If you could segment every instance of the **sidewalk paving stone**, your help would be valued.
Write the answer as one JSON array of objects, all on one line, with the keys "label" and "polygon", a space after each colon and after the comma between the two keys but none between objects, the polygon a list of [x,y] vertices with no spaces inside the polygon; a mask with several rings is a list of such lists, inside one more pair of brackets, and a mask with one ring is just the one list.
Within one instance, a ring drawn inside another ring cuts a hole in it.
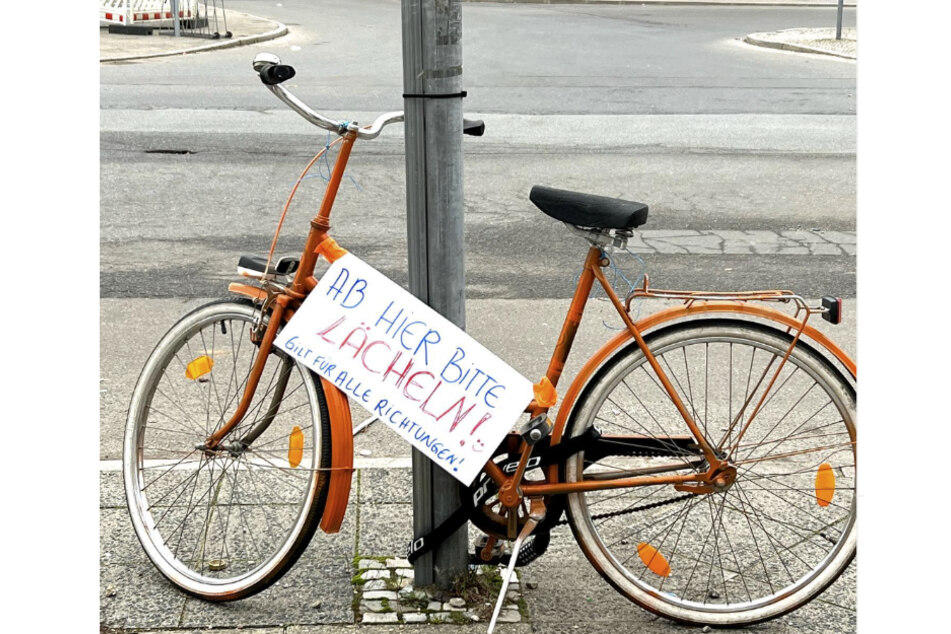
[{"label": "sidewalk paving stone", "polygon": [[[182,627],[226,627],[238,624],[255,627],[294,624],[353,623],[352,598],[350,587],[351,571],[349,562],[333,560],[329,563],[324,563],[312,558],[302,558],[275,584],[260,593],[236,602],[212,603],[193,598],[187,600],[181,622]],[[311,607],[318,599],[321,606],[317,609]]]},{"label": "sidewalk paving stone", "polygon": [[[413,537],[413,523],[412,504],[360,504],[360,527],[359,552],[386,555],[400,554],[405,553],[407,544]],[[348,513],[353,510],[349,508]]]},{"label": "sidewalk paving stone", "polygon": [[134,629],[143,628],[169,628],[178,626],[186,599],[185,595],[173,587],[151,564],[133,565],[111,563],[100,567],[100,622],[114,628]]},{"label": "sidewalk paving stone", "polygon": [[[408,469],[395,470],[380,468],[369,468],[360,470],[360,480],[359,499],[361,504],[370,503],[374,504],[389,503],[404,503],[408,504],[412,502],[412,472]],[[379,428],[385,427],[383,423],[378,421],[371,426]],[[383,433],[390,434],[388,430]]]},{"label": "sidewalk paving stone", "polygon": [[287,33],[287,27],[283,24],[256,16],[229,10],[227,14],[228,27],[232,34],[231,38],[212,39],[191,37],[176,37],[154,30],[152,35],[124,34],[109,33],[107,28],[100,27],[100,62],[117,62],[213,50],[250,44],[280,37]]}]

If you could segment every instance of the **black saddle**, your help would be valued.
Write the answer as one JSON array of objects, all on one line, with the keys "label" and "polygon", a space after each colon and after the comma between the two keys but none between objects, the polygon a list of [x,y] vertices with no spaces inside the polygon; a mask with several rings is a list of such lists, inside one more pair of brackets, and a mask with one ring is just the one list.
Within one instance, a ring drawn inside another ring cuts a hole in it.
[{"label": "black saddle", "polygon": [[557,220],[581,227],[601,229],[619,229],[626,230],[638,227],[645,223],[648,215],[648,208],[646,204],[602,196],[574,192],[537,185],[530,191],[530,200],[545,214]]}]

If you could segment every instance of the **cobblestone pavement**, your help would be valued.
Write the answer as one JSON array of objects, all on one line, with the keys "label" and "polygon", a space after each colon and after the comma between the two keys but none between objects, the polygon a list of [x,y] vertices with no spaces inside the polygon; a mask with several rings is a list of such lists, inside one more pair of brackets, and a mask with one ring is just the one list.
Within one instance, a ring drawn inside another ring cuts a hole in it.
[{"label": "cobblestone pavement", "polygon": [[856,232],[805,230],[794,230],[777,232],[765,230],[742,231],[728,230],[646,230],[639,232],[629,240],[628,249],[640,253],[679,254],[771,254],[794,255],[856,255]]},{"label": "cobblestone pavement", "polygon": [[[359,623],[371,624],[420,623],[453,623],[457,624],[474,623],[490,619],[494,603],[476,598],[467,602],[465,598],[429,588],[414,587],[414,570],[407,559],[386,557],[366,558],[357,557],[355,567],[358,573],[353,577],[354,593],[354,614]],[[506,600],[498,618],[498,623],[518,623],[522,621],[522,611],[527,611],[527,607],[521,595],[518,577],[516,572],[506,594]],[[476,579],[488,579],[493,576],[492,582],[501,584],[501,579],[492,567],[477,567],[472,570]],[[495,597],[480,597],[494,601]],[[488,581],[484,586],[492,587]]]}]

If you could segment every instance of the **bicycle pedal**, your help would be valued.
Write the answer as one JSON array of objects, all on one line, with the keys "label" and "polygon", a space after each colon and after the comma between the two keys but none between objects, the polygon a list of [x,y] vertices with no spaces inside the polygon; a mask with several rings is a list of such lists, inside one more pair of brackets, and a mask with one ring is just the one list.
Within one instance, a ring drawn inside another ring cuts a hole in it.
[{"label": "bicycle pedal", "polygon": [[490,539],[488,535],[483,534],[476,537],[474,544],[476,553],[470,554],[470,561],[473,563],[489,565],[501,563],[505,552],[504,543],[496,538],[492,538],[491,548],[489,551],[489,559],[484,559]]},{"label": "bicycle pedal", "polygon": [[491,566],[501,565],[506,563],[508,559],[504,554],[494,555],[488,560],[483,560],[478,553],[469,553],[469,564],[476,566],[484,565]]}]

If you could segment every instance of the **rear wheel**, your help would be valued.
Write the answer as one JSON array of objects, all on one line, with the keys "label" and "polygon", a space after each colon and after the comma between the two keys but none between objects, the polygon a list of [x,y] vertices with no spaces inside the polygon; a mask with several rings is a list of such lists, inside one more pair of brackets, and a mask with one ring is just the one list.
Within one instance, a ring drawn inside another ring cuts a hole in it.
[{"label": "rear wheel", "polygon": [[255,395],[243,420],[213,452],[202,448],[207,437],[229,420],[237,407],[259,349],[250,336],[259,320],[259,311],[249,303],[229,301],[209,304],[189,313],[162,338],[146,364],[133,393],[126,430],[123,469],[128,504],[135,532],[151,560],[166,577],[185,591],[209,600],[233,600],[258,592],[277,580],[303,552],[321,517],[326,495],[326,472],[318,470],[330,466],[329,417],[321,385],[308,370],[277,351],[271,352]]},{"label": "rear wheel", "polygon": [[[568,495],[568,513],[577,541],[600,574],[624,595],[652,612],[681,622],[726,626],[752,623],[774,618],[808,602],[835,580],[852,560],[856,543],[856,439],[854,390],[846,378],[808,346],[797,344],[750,423],[750,419],[792,341],[787,334],[746,321],[715,320],[670,328],[649,337],[647,343],[709,443],[736,468],[736,479],[724,489],[709,493],[692,493],[661,484]],[[566,435],[575,436],[594,424],[603,432],[597,455],[579,453],[564,465],[567,482],[658,473],[677,475],[705,472],[708,468],[691,434],[638,347],[633,345],[615,356],[591,381],[569,422]]]}]

